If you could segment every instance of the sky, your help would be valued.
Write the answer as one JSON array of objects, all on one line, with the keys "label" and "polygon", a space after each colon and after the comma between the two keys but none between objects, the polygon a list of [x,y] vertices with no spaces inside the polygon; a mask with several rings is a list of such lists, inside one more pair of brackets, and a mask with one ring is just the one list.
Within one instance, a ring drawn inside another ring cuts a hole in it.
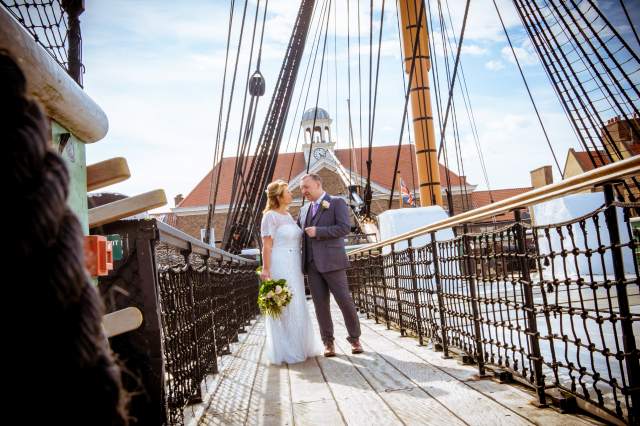
[{"label": "sky", "polygon": [[[118,156],[127,158],[132,178],[103,190],[133,195],[164,188],[169,202],[154,212],[168,211],[176,194],[187,195],[212,168],[216,143],[225,144],[224,157],[236,156],[247,77],[255,72],[265,0],[235,1],[229,48],[219,137],[218,132],[229,29],[231,1],[193,0],[179,2],[159,0],[86,0],[81,20],[85,91],[105,110],[109,120],[109,132],[103,140],[87,146],[87,165]],[[529,171],[552,164],[555,182],[561,178],[506,39],[492,0],[471,0],[461,51],[461,73],[454,89],[460,144],[456,151],[451,121],[445,136],[451,169],[482,190],[531,186]],[[369,94],[375,92],[375,76],[381,24],[382,32],[373,137],[373,146],[398,145],[405,98],[401,53],[395,2],[381,0],[374,0],[372,26],[368,1],[332,0],[326,40],[321,30],[315,68],[306,66],[315,56],[316,29],[324,0],[319,0],[301,65],[281,149],[290,153],[295,150],[302,111],[316,105],[328,111],[333,120],[332,131],[338,148],[346,148],[349,142],[347,99],[350,99],[355,146],[368,146]],[[571,148],[582,150],[510,0],[496,0],[561,169]],[[256,121],[256,134],[262,127],[298,11],[299,1],[268,0],[260,69],[266,80],[266,93],[260,100]],[[431,2],[435,37],[432,41],[442,76],[444,68],[442,33],[447,34],[456,50],[454,36],[459,39],[467,0],[442,0],[446,30],[437,21],[437,2]],[[597,1],[598,5],[636,52],[640,51],[618,0]],[[623,0],[632,18],[640,17],[640,0]],[[257,10],[258,15],[252,64],[248,64]],[[371,91],[369,84],[370,45],[373,52],[373,79]],[[469,93],[467,109],[461,94],[462,86]],[[441,79],[441,94],[446,98],[448,89]],[[477,130],[477,144],[472,132],[471,115]],[[481,167],[480,152],[486,165],[486,179]],[[409,143],[409,134],[404,130],[403,143]],[[244,29],[240,37],[245,4]]]}]

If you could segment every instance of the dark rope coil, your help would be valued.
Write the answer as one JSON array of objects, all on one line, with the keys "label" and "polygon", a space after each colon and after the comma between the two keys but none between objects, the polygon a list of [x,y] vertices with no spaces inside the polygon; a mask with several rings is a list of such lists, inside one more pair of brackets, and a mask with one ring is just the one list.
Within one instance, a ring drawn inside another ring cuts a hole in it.
[{"label": "dark rope coil", "polygon": [[[6,186],[5,200],[11,203],[11,222],[4,232],[6,248],[4,261],[13,278],[4,280],[4,300],[16,307],[21,306],[20,315],[4,323],[9,337],[5,342],[10,369],[16,372],[15,378],[6,383],[11,407],[28,415],[29,423],[46,424],[54,420],[69,425],[91,424],[96,425],[127,424],[126,405],[127,396],[122,388],[120,372],[103,335],[101,323],[103,308],[101,300],[84,268],[82,229],[78,219],[66,204],[69,191],[69,174],[63,160],[50,146],[50,137],[46,119],[37,103],[26,97],[26,81],[23,73],[7,51],[0,50],[0,128],[4,134],[2,140],[5,151],[2,169]],[[41,386],[46,389],[44,393],[34,394],[34,389]]]}]

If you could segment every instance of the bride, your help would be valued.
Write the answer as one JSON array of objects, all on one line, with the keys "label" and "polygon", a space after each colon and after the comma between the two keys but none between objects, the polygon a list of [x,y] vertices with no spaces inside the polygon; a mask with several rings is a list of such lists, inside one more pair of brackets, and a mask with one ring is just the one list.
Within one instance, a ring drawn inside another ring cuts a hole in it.
[{"label": "bride", "polygon": [[301,250],[303,233],[287,211],[287,206],[293,202],[287,183],[279,180],[269,184],[267,188],[268,202],[263,214],[262,226],[263,250],[263,269],[259,278],[264,281],[271,277],[275,280],[284,278],[293,295],[290,304],[282,309],[281,318],[273,319],[267,316],[266,323],[267,336],[266,343],[266,357],[271,364],[281,365],[283,361],[290,364],[304,361],[309,357],[321,355],[324,349],[313,327],[306,300],[303,276],[301,272]]}]

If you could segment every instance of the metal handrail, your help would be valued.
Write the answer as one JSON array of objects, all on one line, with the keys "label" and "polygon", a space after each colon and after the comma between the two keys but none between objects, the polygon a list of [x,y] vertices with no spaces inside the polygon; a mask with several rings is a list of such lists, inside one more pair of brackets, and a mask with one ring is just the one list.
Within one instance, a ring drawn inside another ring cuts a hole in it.
[{"label": "metal handrail", "polygon": [[243,265],[259,265],[259,262],[234,255],[198,240],[156,219],[150,219],[156,221],[156,225],[159,231],[159,241],[182,250],[190,250],[195,254],[207,256],[212,259],[219,259],[226,261]]},{"label": "metal handrail", "polygon": [[559,182],[549,185],[476,209],[445,219],[384,241],[366,246],[350,252],[348,256],[353,256],[409,239],[425,235],[429,233],[449,228],[460,224],[469,223],[508,212],[515,209],[544,202],[600,185],[609,182],[623,179],[640,174],[640,156],[635,156],[628,159],[616,162]]}]

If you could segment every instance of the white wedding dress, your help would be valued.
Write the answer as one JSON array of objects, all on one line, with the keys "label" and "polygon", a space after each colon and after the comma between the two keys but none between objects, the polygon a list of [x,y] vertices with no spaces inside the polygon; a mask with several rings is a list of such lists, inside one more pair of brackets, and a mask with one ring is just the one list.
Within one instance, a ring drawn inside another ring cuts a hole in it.
[{"label": "white wedding dress", "polygon": [[276,280],[284,278],[293,295],[289,305],[282,308],[282,314],[280,318],[275,320],[270,317],[266,318],[266,359],[273,364],[280,365],[284,362],[290,364],[304,361],[309,357],[321,355],[324,349],[321,341],[314,329],[306,300],[303,275],[301,271],[301,250],[303,233],[289,214],[283,215],[273,211],[269,211],[264,215],[262,223],[262,236],[271,236],[273,240],[270,271],[272,279]]}]

